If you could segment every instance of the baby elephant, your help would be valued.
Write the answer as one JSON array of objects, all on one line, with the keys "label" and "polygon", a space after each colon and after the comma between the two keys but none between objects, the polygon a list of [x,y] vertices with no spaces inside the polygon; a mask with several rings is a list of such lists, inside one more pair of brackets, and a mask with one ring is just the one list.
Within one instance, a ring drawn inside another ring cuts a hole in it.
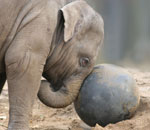
[{"label": "baby elephant", "polygon": [[[29,130],[29,116],[32,108],[33,102],[37,95],[44,104],[50,107],[57,108],[64,107],[72,103],[76,99],[83,81],[92,70],[101,44],[104,36],[103,21],[100,15],[99,15],[83,0],[0,0],[0,94],[6,79],[8,80],[9,102],[9,119],[8,130]],[[41,81],[42,75],[46,79]]]}]

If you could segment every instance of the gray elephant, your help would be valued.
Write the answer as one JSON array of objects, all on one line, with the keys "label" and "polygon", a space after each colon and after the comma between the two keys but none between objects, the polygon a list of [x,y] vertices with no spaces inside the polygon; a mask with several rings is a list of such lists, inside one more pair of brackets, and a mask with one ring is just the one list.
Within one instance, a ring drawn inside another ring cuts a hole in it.
[{"label": "gray elephant", "polygon": [[[10,106],[9,111],[9,119],[8,130],[29,130],[29,116],[32,108],[33,102],[37,95],[42,102],[47,106],[57,108],[66,106],[72,103],[76,98],[82,83],[88,74],[92,71],[97,54],[104,37],[103,22],[102,18],[83,0],[0,0],[0,94],[7,78],[8,83],[9,101]],[[41,81],[42,75],[46,79]]]}]

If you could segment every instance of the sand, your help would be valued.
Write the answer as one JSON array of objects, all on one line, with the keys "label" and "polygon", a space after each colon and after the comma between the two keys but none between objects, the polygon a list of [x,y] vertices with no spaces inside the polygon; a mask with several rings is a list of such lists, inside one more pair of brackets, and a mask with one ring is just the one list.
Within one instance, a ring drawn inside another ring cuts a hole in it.
[{"label": "sand", "polygon": [[[98,125],[94,128],[92,128],[83,123],[75,112],[73,104],[65,108],[61,109],[55,109],[49,108],[44,105],[37,99],[36,99],[32,113],[32,117],[30,123],[32,130],[150,130],[150,72],[143,72],[138,70],[132,69],[128,69],[128,71],[132,74],[135,79],[137,83],[138,88],[139,88],[141,100],[140,101],[140,105],[134,117],[128,120],[122,121],[115,124],[110,124],[105,127],[104,128]],[[7,129],[8,119],[9,118],[8,113],[8,100],[7,83],[1,96],[0,97],[0,130],[5,130]]]}]

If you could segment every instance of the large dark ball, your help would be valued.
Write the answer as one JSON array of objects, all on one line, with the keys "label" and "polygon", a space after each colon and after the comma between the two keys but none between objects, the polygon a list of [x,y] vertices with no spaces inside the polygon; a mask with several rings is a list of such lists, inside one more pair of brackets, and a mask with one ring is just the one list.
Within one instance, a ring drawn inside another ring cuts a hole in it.
[{"label": "large dark ball", "polygon": [[105,126],[110,123],[115,123],[122,120],[129,119],[135,112],[139,104],[139,99],[140,99],[138,91],[135,80],[133,79],[131,75],[122,68],[114,65],[107,64],[103,64],[101,65],[97,65],[94,69],[92,73],[86,78],[82,86],[78,97],[76,101],[74,102],[76,111],[81,119],[87,124],[91,126],[95,126],[97,122],[100,126]]}]

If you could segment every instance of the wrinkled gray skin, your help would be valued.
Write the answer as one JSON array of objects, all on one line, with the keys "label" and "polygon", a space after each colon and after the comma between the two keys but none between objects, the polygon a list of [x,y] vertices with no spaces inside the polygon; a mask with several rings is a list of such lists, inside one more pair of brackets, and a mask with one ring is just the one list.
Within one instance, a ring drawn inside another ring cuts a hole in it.
[{"label": "wrinkled gray skin", "polygon": [[[77,96],[82,82],[88,74],[92,71],[96,58],[100,44],[103,40],[103,19],[90,7],[87,4],[84,0],[0,0],[0,94],[7,77],[8,85],[10,107],[9,112],[10,116],[9,121],[8,130],[29,130],[29,117],[34,100],[38,94],[39,99],[46,105],[55,108],[64,107],[72,103]],[[46,80],[41,81],[42,75]]]}]

